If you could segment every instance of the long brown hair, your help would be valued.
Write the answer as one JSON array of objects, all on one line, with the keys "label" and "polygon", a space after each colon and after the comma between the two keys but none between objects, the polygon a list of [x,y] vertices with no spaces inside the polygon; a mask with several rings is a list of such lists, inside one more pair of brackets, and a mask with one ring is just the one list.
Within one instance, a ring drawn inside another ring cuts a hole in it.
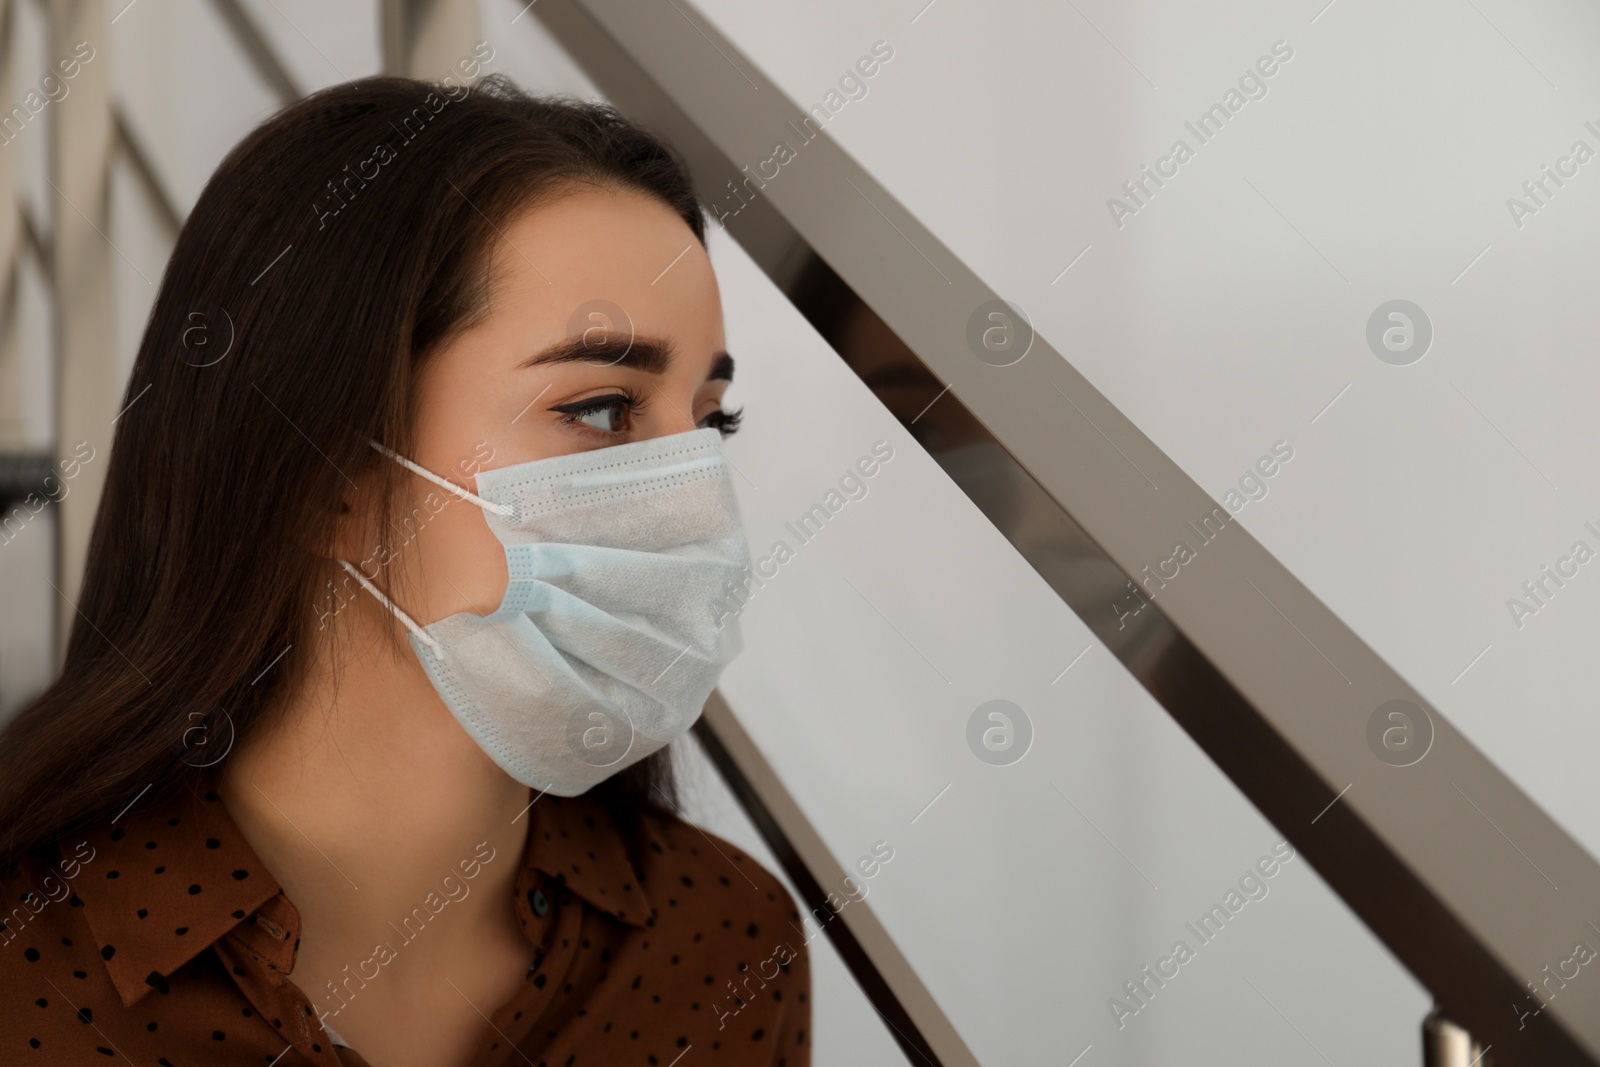
[{"label": "long brown hair", "polygon": [[[329,546],[350,475],[377,468],[381,515],[397,516],[404,472],[368,447],[373,437],[406,455],[419,373],[430,354],[486,311],[488,252],[512,214],[583,182],[643,192],[676,210],[704,245],[706,225],[682,160],[668,145],[603,104],[528,95],[497,73],[469,90],[392,77],[370,77],[324,90],[290,105],[255,129],[224,158],[181,229],[141,342],[116,431],[61,676],[0,733],[0,863],[125,808],[150,784],[154,796],[205,773],[201,745],[248,738],[304,677],[327,595]],[[677,804],[667,749],[613,776],[592,791],[629,827],[640,808]]]}]

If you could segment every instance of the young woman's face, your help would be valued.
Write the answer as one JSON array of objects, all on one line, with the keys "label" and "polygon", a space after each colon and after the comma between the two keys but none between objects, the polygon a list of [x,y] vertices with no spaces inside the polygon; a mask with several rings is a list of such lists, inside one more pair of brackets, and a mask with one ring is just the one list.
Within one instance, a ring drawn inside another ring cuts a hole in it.
[{"label": "young woman's face", "polygon": [[[725,351],[719,291],[705,248],[673,209],[641,194],[582,187],[580,191],[525,212],[505,226],[491,251],[495,282],[486,317],[433,356],[420,379],[412,461],[470,491],[475,471],[716,426],[733,364]],[[404,572],[394,590],[401,607],[423,625],[464,610],[486,615],[498,607],[508,584],[504,552],[478,507],[410,474],[411,524],[388,533]],[[419,506],[432,491],[435,509]]]}]

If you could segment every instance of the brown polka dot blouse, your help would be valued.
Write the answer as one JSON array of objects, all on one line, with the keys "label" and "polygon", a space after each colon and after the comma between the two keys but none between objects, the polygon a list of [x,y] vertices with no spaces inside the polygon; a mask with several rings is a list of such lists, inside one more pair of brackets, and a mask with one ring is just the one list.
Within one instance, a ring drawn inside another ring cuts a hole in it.
[{"label": "brown polka dot blouse", "polygon": [[[71,836],[0,874],[0,1064],[55,1067],[105,1062],[168,1067],[335,1065],[378,1067],[338,1041],[329,1003],[311,1000],[291,980],[301,929],[298,911],[247,843],[216,793],[203,780],[122,816],[116,824]],[[810,1065],[810,973],[802,925],[792,898],[774,875],[729,843],[670,816],[644,814],[638,846],[629,849],[605,808],[595,800],[546,796],[530,808],[525,852],[517,879],[515,907],[535,959],[521,987],[484,1025],[470,1063],[487,1067],[580,1065]]]}]

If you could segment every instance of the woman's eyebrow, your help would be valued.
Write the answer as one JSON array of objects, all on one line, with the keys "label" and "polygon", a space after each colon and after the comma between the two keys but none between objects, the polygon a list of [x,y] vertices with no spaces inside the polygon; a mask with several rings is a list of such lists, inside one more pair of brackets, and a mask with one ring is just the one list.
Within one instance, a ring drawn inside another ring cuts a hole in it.
[{"label": "woman's eyebrow", "polygon": [[575,362],[626,366],[657,375],[664,374],[671,365],[673,352],[671,342],[653,338],[613,336],[608,334],[596,339],[581,334],[569,337],[555,343],[523,361],[518,367],[524,368],[537,365]]},{"label": "woman's eyebrow", "polygon": [[[549,346],[520,363],[518,368],[574,362],[631,367],[655,375],[664,374],[671,367],[674,351],[672,343],[664,339],[644,337],[625,338],[608,336],[598,340],[591,340],[579,335],[566,338]],[[724,351],[718,353],[706,380],[733,380],[734,358]]]}]

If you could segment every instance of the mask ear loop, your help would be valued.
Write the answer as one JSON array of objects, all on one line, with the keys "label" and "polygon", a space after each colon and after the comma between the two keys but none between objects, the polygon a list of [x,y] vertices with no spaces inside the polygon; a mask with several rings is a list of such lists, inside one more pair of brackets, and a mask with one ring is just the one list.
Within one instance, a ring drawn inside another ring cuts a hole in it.
[{"label": "mask ear loop", "polygon": [[370,593],[392,612],[418,639],[430,647],[438,658],[442,660],[447,658],[443,648],[440,644],[363,575],[360,570],[350,563],[342,559],[338,562],[349,573]]},{"label": "mask ear loop", "polygon": [[510,506],[491,502],[433,473],[374,440],[369,440],[369,444],[380,452],[399,463],[411,471],[469,502],[473,503],[504,518],[510,518],[513,512]]}]

